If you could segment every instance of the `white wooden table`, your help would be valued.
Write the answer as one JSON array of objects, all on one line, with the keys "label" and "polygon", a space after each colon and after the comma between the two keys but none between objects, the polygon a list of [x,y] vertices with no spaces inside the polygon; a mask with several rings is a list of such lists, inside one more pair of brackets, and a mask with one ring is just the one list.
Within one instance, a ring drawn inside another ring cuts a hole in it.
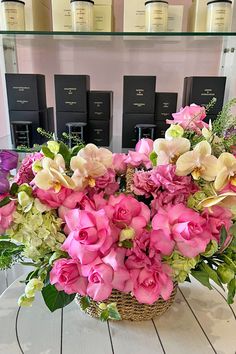
[{"label": "white wooden table", "polygon": [[196,283],[192,285],[186,284],[180,287],[175,304],[164,316],[156,320],[138,323],[124,322],[116,322],[102,323],[82,313],[74,302],[64,309],[52,314],[48,311],[40,297],[36,301],[31,309],[19,309],[17,305],[17,299],[23,292],[23,286],[16,280],[0,298],[0,354],[20,354],[24,353],[33,354],[214,354],[236,354],[236,305],[228,306],[225,300],[225,294],[218,289],[210,292]]}]

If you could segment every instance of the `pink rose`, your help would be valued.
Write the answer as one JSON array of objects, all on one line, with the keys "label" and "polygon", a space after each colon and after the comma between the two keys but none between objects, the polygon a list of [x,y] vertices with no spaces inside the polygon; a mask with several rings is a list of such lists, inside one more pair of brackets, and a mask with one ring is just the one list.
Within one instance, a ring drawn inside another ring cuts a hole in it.
[{"label": "pink rose", "polygon": [[149,222],[150,218],[150,211],[148,207],[142,202],[138,202],[135,198],[131,196],[127,196],[121,193],[118,197],[112,196],[109,198],[108,205],[105,209],[107,214],[109,218],[117,227],[122,229],[128,227],[132,228],[138,232],[143,228],[146,227]]},{"label": "pink rose", "polygon": [[126,173],[127,167],[127,165],[125,161],[127,157],[126,154],[120,153],[116,153],[114,154],[113,155],[113,167],[116,172],[117,173],[121,175]]},{"label": "pink rose", "polygon": [[167,209],[160,209],[152,221],[153,230],[159,232],[152,232],[151,237],[151,247],[165,255],[170,255],[175,247],[184,257],[193,258],[205,251],[208,244],[210,242],[211,236],[206,227],[206,220],[198,213],[193,210],[188,208],[182,204],[178,204]]},{"label": "pink rose", "polygon": [[37,187],[34,191],[34,196],[38,198],[42,203],[47,205],[50,207],[55,209],[61,206],[69,195],[72,193],[72,190],[64,187],[62,187],[59,192],[57,192],[53,189],[46,190],[42,190],[38,188]]},{"label": "pink rose", "polygon": [[24,158],[14,180],[18,185],[20,185],[26,183],[28,184],[31,183],[35,176],[33,172],[32,167],[34,162],[41,159],[44,156],[40,153],[35,153],[29,155]]},{"label": "pink rose", "polygon": [[149,171],[139,171],[134,174],[133,179],[132,189],[133,193],[140,196],[145,196],[146,198],[150,197],[158,188],[160,186],[156,184],[151,178],[151,172]]},{"label": "pink rose", "polygon": [[108,169],[106,173],[102,176],[96,179],[96,183],[95,188],[102,189],[104,190],[105,194],[109,195],[113,194],[119,189],[119,185],[116,181],[116,175],[114,170],[110,169]]},{"label": "pink rose", "polygon": [[[13,222],[13,213],[15,212],[16,206],[15,208],[15,203],[12,201],[6,205],[2,207],[0,207],[0,235],[5,233],[6,230],[10,227],[12,222]],[[0,201],[6,197],[6,195],[1,195],[0,197]]]},{"label": "pink rose", "polygon": [[131,275],[131,279],[133,280],[133,289],[132,291],[138,302],[146,304],[151,305],[157,301],[161,295],[166,302],[169,299],[173,290],[173,283],[169,275],[165,273],[160,263],[159,267],[156,265],[149,267],[145,267],[141,269],[135,269],[130,271]]},{"label": "pink rose", "polygon": [[191,105],[181,109],[179,113],[172,114],[174,120],[166,120],[167,124],[178,124],[184,128],[182,129],[193,131],[199,135],[201,134],[201,130],[205,127],[208,128],[209,126],[206,122],[202,121],[206,118],[206,113],[205,108],[194,104]]},{"label": "pink rose", "polygon": [[94,261],[98,256],[102,255],[106,255],[109,251],[114,241],[111,235],[111,231],[109,225],[109,220],[103,210],[91,212],[76,209],[68,212],[65,217],[66,224],[70,232],[68,237],[62,246],[62,249],[67,252],[68,252],[71,257],[78,260],[83,264],[88,264]]},{"label": "pink rose", "polygon": [[52,269],[50,273],[50,283],[55,286],[58,291],[63,291],[68,294],[73,294],[78,293],[84,297],[87,293],[87,283],[88,283],[86,278],[82,276],[81,265],[76,261],[72,259],[58,259],[54,264]]},{"label": "pink rose", "polygon": [[153,151],[153,141],[150,139],[141,139],[138,143],[135,148],[135,151],[129,151],[128,157],[127,158],[125,162],[129,165],[133,166],[134,167],[138,167],[142,165],[149,169],[153,166],[150,160],[150,155]]},{"label": "pink rose", "polygon": [[[227,232],[229,233],[230,228],[233,224],[232,219],[232,214],[229,210],[219,206],[214,206],[209,209],[205,209],[202,215],[206,220],[207,221],[207,225],[206,226],[209,231],[211,235],[211,239],[212,239],[220,243],[221,231],[222,227],[224,226]],[[229,234],[228,237],[226,241],[226,245],[231,239],[231,237]]]}]

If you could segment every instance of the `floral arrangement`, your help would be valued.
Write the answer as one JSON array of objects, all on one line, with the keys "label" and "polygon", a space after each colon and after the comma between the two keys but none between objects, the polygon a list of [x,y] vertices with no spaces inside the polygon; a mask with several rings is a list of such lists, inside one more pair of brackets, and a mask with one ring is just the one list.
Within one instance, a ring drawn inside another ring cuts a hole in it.
[{"label": "floral arrangement", "polygon": [[15,177],[10,179],[9,171],[17,167],[17,153],[6,151],[0,152],[0,248],[0,268],[4,269],[17,261],[33,267],[26,279],[25,292],[18,301],[20,306],[31,306],[37,291],[41,291],[46,304],[51,311],[64,307],[72,301],[77,293],[83,297],[84,308],[88,307],[91,299],[101,303],[102,317],[120,319],[114,304],[106,306],[102,302],[108,299],[114,289],[124,293],[130,293],[141,303],[152,305],[160,298],[168,300],[171,295],[175,282],[181,283],[193,277],[212,290],[212,281],[228,291],[228,302],[232,303],[235,295],[236,283],[236,164],[234,118],[229,111],[235,100],[227,105],[212,125],[205,122],[206,112],[204,107],[193,105],[183,108],[168,121],[170,125],[165,138],[156,140],[144,139],[139,142],[134,150],[125,154],[113,154],[105,148],[99,148],[92,144],[76,146],[70,150],[62,141],[50,140],[39,152],[28,155],[22,162]]}]

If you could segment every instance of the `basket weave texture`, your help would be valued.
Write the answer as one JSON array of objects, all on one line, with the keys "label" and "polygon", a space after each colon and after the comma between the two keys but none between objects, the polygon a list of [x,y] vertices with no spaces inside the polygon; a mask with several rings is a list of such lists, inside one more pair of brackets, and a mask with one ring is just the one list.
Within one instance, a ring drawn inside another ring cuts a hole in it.
[{"label": "basket weave texture", "polygon": [[[152,305],[141,304],[133,297],[129,294],[126,294],[119,291],[114,290],[108,300],[101,302],[106,304],[115,303],[117,304],[117,308],[122,320],[137,321],[143,321],[150,320],[156,317],[163,315],[171,306],[174,302],[177,290],[177,283],[175,283],[173,291],[169,300],[165,301],[161,298],[156,302]],[[99,307],[100,302],[96,302],[91,299],[91,305],[84,312],[94,318],[99,318],[102,311]],[[77,295],[75,300],[82,311],[81,305],[81,301],[82,297],[79,295]]]}]

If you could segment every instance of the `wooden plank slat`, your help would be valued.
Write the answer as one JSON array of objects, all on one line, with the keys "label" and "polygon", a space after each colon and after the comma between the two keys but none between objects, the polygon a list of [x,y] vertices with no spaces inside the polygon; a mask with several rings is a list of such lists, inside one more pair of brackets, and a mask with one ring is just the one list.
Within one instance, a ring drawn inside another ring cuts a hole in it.
[{"label": "wooden plank slat", "polygon": [[19,340],[21,345],[23,349],[24,354],[40,354],[51,353],[60,354],[61,332],[61,310],[56,311],[55,313],[51,313],[46,307],[42,298],[41,294],[37,294],[35,302],[31,308],[22,308],[19,314],[18,323],[18,330]]},{"label": "wooden plank slat", "polygon": [[64,309],[63,332],[63,339],[62,354],[70,354],[74,353],[83,354],[91,354],[95,353],[108,354],[112,354],[112,350],[107,323],[103,323],[98,320],[91,318],[87,315],[81,312],[77,304],[74,302],[68,306]]},{"label": "wooden plank slat", "polygon": [[115,354],[132,354],[130,353],[141,354],[147,353],[150,354],[166,354],[163,350],[154,326],[153,321],[135,322],[123,321],[121,322],[110,322],[110,326],[113,345]]},{"label": "wooden plank slat", "polygon": [[0,354],[21,354],[17,341],[15,333],[15,326],[17,311],[18,311],[17,298],[22,294],[23,288],[21,284],[17,281],[10,286],[7,290],[0,298]]},{"label": "wooden plank slat", "polygon": [[6,289],[6,275],[5,271],[0,271],[0,296]]},{"label": "wooden plank slat", "polygon": [[206,288],[199,286],[196,280],[192,279],[192,284],[186,284],[180,288],[182,292],[207,335],[211,342],[217,353],[222,354],[235,354],[236,350],[236,323],[235,318],[231,310],[220,294],[214,290],[211,291]]},{"label": "wooden plank slat", "polygon": [[175,354],[179,353],[184,354],[215,354],[201,329],[195,319],[180,292],[178,291],[175,302],[169,310],[161,317],[154,320],[159,335],[164,348],[165,348],[166,354]]},{"label": "wooden plank slat", "polygon": [[224,299],[226,303],[229,307],[232,312],[235,319],[236,321],[236,297],[234,303],[230,305],[227,304],[227,294],[226,290],[224,291],[218,286],[214,284],[213,287],[220,295],[221,293],[222,298]]}]

